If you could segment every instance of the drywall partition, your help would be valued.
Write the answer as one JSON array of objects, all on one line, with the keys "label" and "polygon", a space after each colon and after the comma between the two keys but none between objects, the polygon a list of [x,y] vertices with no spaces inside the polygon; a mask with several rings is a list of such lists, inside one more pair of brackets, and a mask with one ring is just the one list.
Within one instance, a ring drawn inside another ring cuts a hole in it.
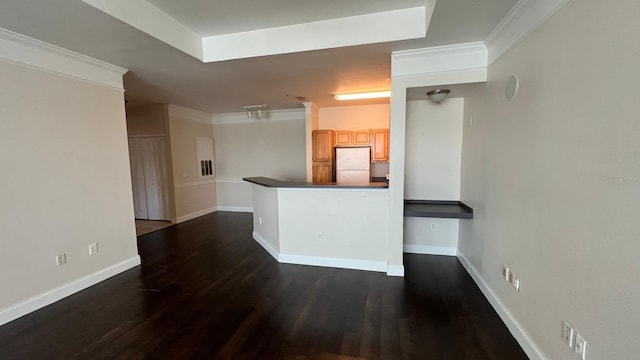
[{"label": "drywall partition", "polygon": [[[640,26],[637,20],[640,4],[629,0],[607,3],[594,0],[571,1],[549,20],[490,66],[488,82],[465,100],[465,123],[463,149],[461,195],[477,211],[474,221],[460,221],[460,243],[461,257],[501,315],[513,319],[506,323],[528,337],[530,344],[528,354],[533,359],[578,359],[560,338],[561,323],[566,320],[588,342],[586,359],[636,359],[640,351],[637,335],[640,318],[640,260],[640,233],[638,200],[640,196],[640,121],[638,69],[640,53],[635,45],[640,37]],[[517,294],[499,275],[503,264],[507,264],[520,277],[521,289]],[[505,82],[511,74],[520,78],[519,92],[511,102],[505,99]]]},{"label": "drywall partition", "polygon": [[320,108],[318,125],[318,129],[349,130],[385,129],[389,128],[389,118],[390,104],[375,104],[373,105],[358,105]]},{"label": "drywall partition", "polygon": [[263,176],[284,180],[306,180],[306,125],[304,108],[299,110],[269,110],[263,119],[254,118],[248,119],[245,113],[220,114],[214,115],[214,126],[216,158],[218,210],[237,211],[252,211],[252,184],[242,181],[242,177]]},{"label": "drywall partition", "polygon": [[182,222],[216,211],[217,199],[216,184],[214,175],[203,176],[197,154],[197,138],[213,138],[213,128],[210,114],[174,105],[168,105],[168,112],[174,187],[176,223]]},{"label": "drywall partition", "polygon": [[312,144],[313,146],[312,135],[313,131],[319,129],[318,125],[319,115],[319,107],[311,102],[304,102],[305,110],[305,133],[306,155],[306,178],[308,182],[312,182],[313,178],[313,172],[312,168],[313,160],[313,153]]},{"label": "drywall partition", "polygon": [[390,107],[390,158],[389,171],[390,175],[389,190],[389,242],[388,247],[389,275],[404,275],[404,268],[402,262],[404,233],[405,163],[406,105],[406,94],[408,88],[436,85],[470,83],[486,81],[487,50],[481,42],[451,46],[417,50],[396,52],[392,53],[392,87]]},{"label": "drywall partition", "polygon": [[[462,134],[464,98],[449,98],[437,105],[429,99],[408,101],[406,109],[405,160],[405,199],[420,200],[460,200],[460,170],[462,143]],[[404,217],[404,252],[456,255],[458,240],[458,220],[414,217]]]},{"label": "drywall partition", "polygon": [[[0,325],[58,300],[139,264],[134,223],[122,81],[123,70],[14,33],[8,34],[0,30],[0,80],[5,85],[0,88],[0,209],[0,247],[3,259],[0,264]],[[66,254],[66,265],[56,266],[56,256]],[[89,256],[89,243],[98,243],[98,253]]]}]

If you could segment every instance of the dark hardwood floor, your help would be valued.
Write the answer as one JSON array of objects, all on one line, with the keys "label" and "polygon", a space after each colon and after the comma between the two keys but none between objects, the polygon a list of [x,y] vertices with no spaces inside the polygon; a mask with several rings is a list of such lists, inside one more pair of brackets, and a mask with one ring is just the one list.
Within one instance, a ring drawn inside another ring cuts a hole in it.
[{"label": "dark hardwood floor", "polygon": [[138,240],[142,265],[40,310],[0,327],[0,359],[124,358],[203,359],[528,359],[522,350],[455,257],[416,255],[405,255],[405,278],[389,277],[381,273],[279,264],[251,238],[252,214],[219,212],[142,236]]}]

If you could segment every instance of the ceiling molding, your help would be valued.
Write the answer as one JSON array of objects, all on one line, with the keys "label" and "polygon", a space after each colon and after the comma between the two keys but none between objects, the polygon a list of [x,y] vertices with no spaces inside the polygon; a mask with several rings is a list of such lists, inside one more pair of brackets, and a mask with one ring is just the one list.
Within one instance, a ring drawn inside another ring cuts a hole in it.
[{"label": "ceiling molding", "polygon": [[57,74],[63,75],[101,85],[123,90],[123,75],[129,70],[47,43],[0,27],[0,59],[26,65]]},{"label": "ceiling molding", "polygon": [[198,122],[204,123],[209,125],[213,123],[213,119],[212,114],[188,108],[172,104],[168,104],[168,113],[170,118],[173,117],[185,119]]},{"label": "ceiling molding", "polygon": [[421,74],[440,73],[445,73],[477,69],[486,68],[487,64],[487,50],[483,42],[468,43],[402,51],[397,51],[392,53],[392,66],[391,73],[392,77],[417,75]]},{"label": "ceiling molding", "polygon": [[125,23],[130,25],[143,32],[177,49],[202,61],[203,57],[202,39],[193,31],[145,0],[81,0],[85,3]]},{"label": "ceiling molding", "polygon": [[568,3],[572,0],[520,0],[498,24],[487,38],[485,42],[488,52],[488,65],[493,63],[511,48],[516,45]]},{"label": "ceiling molding", "polygon": [[209,62],[298,52],[402,40],[420,38],[424,37],[426,33],[426,10],[425,6],[411,8],[312,22],[294,25],[278,27],[214,36],[203,38],[203,52],[204,62]]},{"label": "ceiling molding", "polygon": [[254,118],[248,118],[246,112],[225,113],[213,114],[213,124],[216,125],[250,123],[256,123],[276,121],[294,121],[298,120],[303,121],[306,119],[305,108],[300,108],[298,109],[293,109],[265,110],[264,117],[262,118],[252,117]]}]

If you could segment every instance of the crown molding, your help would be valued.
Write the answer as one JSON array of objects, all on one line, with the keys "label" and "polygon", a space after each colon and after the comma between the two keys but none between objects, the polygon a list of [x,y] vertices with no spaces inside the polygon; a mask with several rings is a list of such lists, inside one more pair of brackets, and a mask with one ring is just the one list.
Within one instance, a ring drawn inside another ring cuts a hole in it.
[{"label": "crown molding", "polygon": [[558,11],[572,0],[519,0],[516,4],[498,24],[486,39],[485,43],[488,50],[488,65],[492,64],[510,49],[519,43]]},{"label": "crown molding", "polygon": [[168,104],[168,111],[169,117],[175,117],[189,120],[203,123],[208,124],[212,124],[213,122],[212,114],[172,104]]},{"label": "crown molding", "polygon": [[416,75],[434,73],[448,73],[454,71],[462,71],[487,67],[487,50],[483,42],[466,43],[402,51],[397,51],[392,53],[392,77]]},{"label": "crown molding", "polygon": [[264,118],[248,118],[246,112],[225,113],[213,114],[213,124],[217,125],[247,123],[256,123],[276,121],[294,121],[296,120],[305,121],[305,108],[301,108],[299,109],[287,109],[271,110],[269,109],[265,110]]},{"label": "crown molding", "polygon": [[64,75],[98,84],[123,90],[123,82],[122,77],[128,70],[42,41],[2,28],[0,28],[0,59],[11,62],[31,66],[45,71]]}]

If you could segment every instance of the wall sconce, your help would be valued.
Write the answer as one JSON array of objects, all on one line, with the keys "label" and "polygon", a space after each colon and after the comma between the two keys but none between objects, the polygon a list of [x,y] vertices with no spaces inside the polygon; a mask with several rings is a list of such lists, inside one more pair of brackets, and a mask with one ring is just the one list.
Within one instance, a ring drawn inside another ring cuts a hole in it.
[{"label": "wall sconce", "polygon": [[437,104],[441,102],[450,94],[450,90],[448,89],[439,89],[431,91],[430,91],[425,94],[431,99],[431,100]]},{"label": "wall sconce", "polygon": [[265,104],[258,104],[256,105],[249,105],[243,106],[243,107],[247,113],[247,117],[249,118],[253,118],[254,113],[255,114],[257,118],[263,118],[264,114],[265,109],[266,111],[267,105]]}]

